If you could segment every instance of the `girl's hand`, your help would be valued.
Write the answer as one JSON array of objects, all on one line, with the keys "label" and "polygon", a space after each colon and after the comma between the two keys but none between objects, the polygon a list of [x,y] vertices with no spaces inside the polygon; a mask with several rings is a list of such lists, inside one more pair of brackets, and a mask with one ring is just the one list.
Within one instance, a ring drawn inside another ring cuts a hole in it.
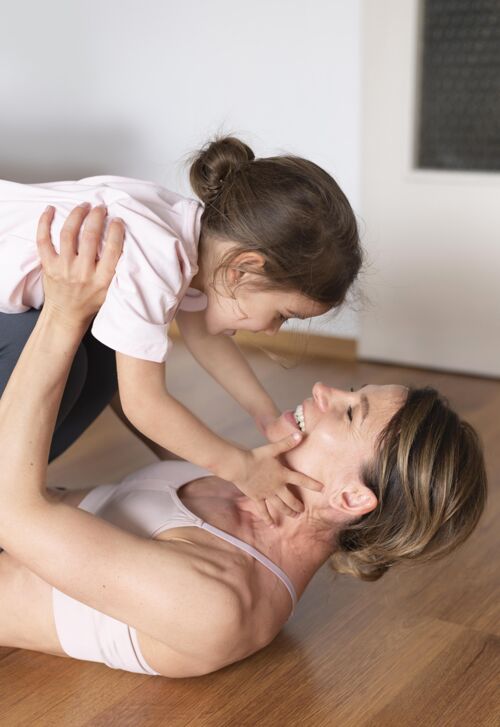
[{"label": "girl's hand", "polygon": [[276,413],[268,415],[261,416],[257,416],[254,418],[257,427],[260,433],[269,441],[273,441],[269,436],[269,432],[272,428],[273,425],[280,416],[280,412],[276,409]]},{"label": "girl's hand", "polygon": [[245,452],[244,463],[240,472],[231,478],[237,488],[257,503],[260,514],[266,523],[272,525],[274,521],[267,507],[266,500],[270,501],[282,515],[294,516],[302,512],[304,508],[303,503],[288,489],[287,484],[291,484],[318,492],[324,489],[322,484],[305,475],[289,469],[278,461],[278,456],[290,450],[299,444],[302,439],[301,432],[295,432],[282,440]]},{"label": "girl's hand", "polygon": [[[98,249],[104,227],[107,211],[104,206],[96,207],[89,212],[90,204],[78,206],[69,214],[61,230],[59,255],[54,249],[51,237],[51,225],[54,215],[55,209],[49,205],[39,220],[37,235],[37,245],[43,269],[44,308],[54,311],[71,324],[89,321],[103,303],[122,250],[124,235],[124,223],[116,218],[110,223],[102,254],[98,259]],[[80,242],[78,237],[83,224]]]}]

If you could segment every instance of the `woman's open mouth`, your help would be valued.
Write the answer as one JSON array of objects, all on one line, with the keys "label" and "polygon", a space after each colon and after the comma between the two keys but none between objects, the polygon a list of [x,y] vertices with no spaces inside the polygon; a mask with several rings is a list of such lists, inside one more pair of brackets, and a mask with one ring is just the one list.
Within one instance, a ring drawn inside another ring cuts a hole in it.
[{"label": "woman's open mouth", "polygon": [[303,404],[299,404],[295,410],[287,410],[282,413],[282,416],[296,428],[305,433],[305,424],[304,409]]},{"label": "woman's open mouth", "polygon": [[305,428],[304,411],[303,404],[299,404],[296,408],[294,412],[294,417],[300,430],[305,433]]}]

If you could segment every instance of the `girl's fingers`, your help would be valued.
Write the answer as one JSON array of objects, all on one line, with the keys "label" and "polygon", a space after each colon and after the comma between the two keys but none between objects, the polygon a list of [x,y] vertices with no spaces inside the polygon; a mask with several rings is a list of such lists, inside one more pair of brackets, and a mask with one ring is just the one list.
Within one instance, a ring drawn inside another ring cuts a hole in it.
[{"label": "girl's fingers", "polygon": [[274,523],[266,504],[266,500],[256,500],[255,503],[258,511],[261,518],[265,523],[269,525],[273,525]]},{"label": "girl's fingers", "polygon": [[273,443],[265,445],[259,448],[262,452],[265,451],[267,455],[275,457],[292,449],[298,445],[302,440],[302,434],[299,430],[287,436],[285,438]]},{"label": "girl's fingers", "polygon": [[266,503],[271,503],[283,516],[290,517],[295,517],[298,512],[288,505],[282,498],[281,494],[276,494],[271,496],[270,498],[266,498]]},{"label": "girl's fingers", "polygon": [[38,250],[42,263],[42,267],[47,268],[54,259],[57,259],[58,256],[53,246],[51,236],[51,225],[55,212],[55,208],[51,206],[48,206],[41,216],[38,223],[36,240]]},{"label": "girl's fingers", "polygon": [[116,218],[111,221],[108,231],[101,257],[98,263],[99,270],[105,274],[106,278],[110,280],[114,274],[117,264],[122,252],[125,234],[125,224],[120,218]]},{"label": "girl's fingers", "polygon": [[278,490],[275,495],[286,507],[288,512],[285,514],[293,514],[302,513],[304,510],[304,505],[302,501],[297,497],[285,486]]},{"label": "girl's fingers", "polygon": [[78,251],[78,243],[79,233],[83,222],[88,213],[90,206],[86,203],[83,204],[73,209],[67,217],[61,230],[60,239],[60,257],[67,261],[72,260],[76,255]]},{"label": "girl's fingers", "polygon": [[300,473],[293,470],[287,470],[286,477],[286,481],[291,484],[307,489],[314,491],[321,492],[324,490],[324,485],[321,483],[311,478],[306,475]]}]

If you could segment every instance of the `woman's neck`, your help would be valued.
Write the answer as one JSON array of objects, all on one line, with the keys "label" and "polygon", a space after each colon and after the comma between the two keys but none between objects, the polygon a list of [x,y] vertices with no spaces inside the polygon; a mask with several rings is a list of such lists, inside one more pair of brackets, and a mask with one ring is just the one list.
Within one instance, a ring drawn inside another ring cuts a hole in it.
[{"label": "woman's neck", "polygon": [[306,505],[304,512],[297,517],[287,517],[272,513],[276,523],[274,527],[267,526],[259,516],[254,502],[245,496],[235,500],[236,511],[241,523],[241,530],[246,533],[246,540],[285,571],[295,585],[299,597],[314,574],[333,552],[336,533],[332,525],[328,525],[319,519],[315,510],[310,506]]},{"label": "woman's neck", "polygon": [[264,524],[259,515],[254,501],[240,493],[235,486],[213,475],[194,480],[180,488],[178,495],[190,511],[207,522],[253,546],[276,564],[291,578],[299,597],[314,574],[332,553],[336,532],[333,526],[320,520],[317,515],[317,509],[306,500],[304,512],[298,518],[282,517],[273,512],[276,523],[275,528]]}]

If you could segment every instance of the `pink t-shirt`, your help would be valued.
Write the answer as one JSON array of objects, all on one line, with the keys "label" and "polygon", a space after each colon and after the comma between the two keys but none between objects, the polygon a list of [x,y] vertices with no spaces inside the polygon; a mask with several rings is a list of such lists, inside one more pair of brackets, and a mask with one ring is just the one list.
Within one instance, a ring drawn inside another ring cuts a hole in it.
[{"label": "pink t-shirt", "polygon": [[97,176],[79,180],[27,185],[0,180],[0,312],[17,313],[43,306],[43,292],[40,261],[36,245],[36,231],[39,218],[48,203],[57,208],[51,228],[53,244],[59,251],[60,230],[70,211],[81,202],[90,202],[93,206],[103,203],[108,207],[108,220],[115,216],[122,217],[126,226],[124,248],[104,303],[94,320],[92,334],[110,348],[133,357],[159,362],[165,361],[171,344],[167,328],[179,308],[192,311],[205,309],[207,301],[206,295],[188,287],[197,270],[197,250],[203,206],[198,201],[179,195],[151,182],[115,176]]}]

